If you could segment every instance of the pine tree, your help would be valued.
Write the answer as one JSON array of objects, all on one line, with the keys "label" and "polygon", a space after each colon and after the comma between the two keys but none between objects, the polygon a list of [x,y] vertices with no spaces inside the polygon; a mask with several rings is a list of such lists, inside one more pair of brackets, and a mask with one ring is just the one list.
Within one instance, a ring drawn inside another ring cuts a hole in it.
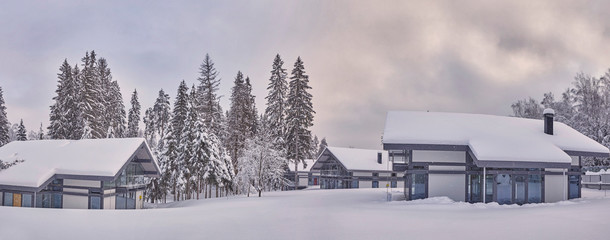
[{"label": "pine tree", "polygon": [[125,136],[127,131],[126,126],[126,113],[120,88],[117,81],[112,81],[110,84],[110,89],[108,93],[109,97],[109,102],[106,103],[106,110],[108,113],[109,118],[106,120],[105,125],[106,127],[111,128],[115,135],[115,136],[120,138]]},{"label": "pine tree", "polygon": [[255,135],[258,129],[258,112],[256,108],[255,101],[255,97],[252,93],[252,88],[249,77],[246,77],[245,81],[245,85],[244,102],[246,103],[244,111],[245,111],[245,119],[244,124],[246,124],[247,132],[247,137],[251,138]]},{"label": "pine tree", "polygon": [[177,91],[177,95],[174,104],[174,110],[173,108],[171,123],[172,127],[172,131],[175,136],[174,137],[177,141],[180,146],[180,138],[181,138],[184,126],[184,123],[186,120],[188,112],[188,97],[189,99],[188,92],[188,88],[184,80],[180,84]]},{"label": "pine tree", "polygon": [[57,96],[53,97],[54,103],[50,108],[51,109],[50,118],[49,134],[52,139],[64,139],[69,138],[70,134],[70,130],[67,121],[67,100],[68,96],[67,89],[70,82],[73,79],[72,74],[72,70],[66,59],[65,59],[59,70],[61,71],[58,75],[58,84],[56,92]]},{"label": "pine tree", "polygon": [[45,134],[44,132],[42,122],[40,125],[39,132],[37,134],[37,139],[39,140],[43,140],[45,138]]},{"label": "pine tree", "polygon": [[1,86],[0,88],[0,147],[1,147],[10,142],[9,135],[9,127],[10,127],[7,116],[4,98],[3,97],[3,91]]},{"label": "pine tree", "polygon": [[23,123],[23,121],[21,118],[17,133],[17,141],[26,141],[27,139],[27,131]]},{"label": "pine tree", "polygon": [[218,135],[221,133],[221,120],[223,112],[219,104],[217,93],[220,81],[217,70],[215,69],[214,64],[207,53],[199,69],[200,77],[198,77],[199,85],[197,89],[197,93],[198,111],[204,120],[205,125],[215,134]]},{"label": "pine tree", "polygon": [[96,55],[93,50],[90,55],[88,51],[83,59],[82,57],[82,64],[83,68],[81,72],[81,83],[82,81],[81,90],[81,107],[83,120],[89,128],[91,138],[102,138],[106,136],[107,130],[104,125],[102,117],[105,116],[102,93],[103,89],[98,79],[97,72],[97,64]]},{"label": "pine tree", "polygon": [[128,130],[127,137],[138,137],[139,128],[140,114],[140,102],[139,104],[137,90],[134,89],[134,91],[131,98],[131,107],[129,111],[128,124]]},{"label": "pine tree", "polygon": [[248,106],[250,101],[249,95],[247,93],[247,88],[244,81],[243,74],[239,71],[234,81],[234,86],[232,89],[230,110],[229,110],[227,118],[228,136],[226,143],[226,148],[229,152],[234,167],[237,171],[237,160],[243,148],[246,139],[250,136],[249,125],[247,118],[250,110]]},{"label": "pine tree", "polygon": [[284,63],[279,54],[277,54],[273,62],[270,80],[267,90],[269,91],[267,98],[267,107],[264,114],[269,117],[269,124],[272,132],[271,133],[274,142],[279,146],[283,145],[285,140],[285,132],[286,98],[288,94],[288,84],[286,80],[286,70],[282,68]]},{"label": "pine tree", "polygon": [[286,148],[288,151],[288,158],[295,163],[295,188],[297,187],[298,181],[298,164],[303,162],[311,148],[311,132],[309,129],[313,124],[314,112],[312,102],[312,95],[307,91],[312,88],[308,85],[309,81],[308,76],[305,74],[304,65],[299,56],[294,65],[292,72],[291,80],[289,84],[289,94],[287,100],[287,111],[286,120],[287,118]]}]

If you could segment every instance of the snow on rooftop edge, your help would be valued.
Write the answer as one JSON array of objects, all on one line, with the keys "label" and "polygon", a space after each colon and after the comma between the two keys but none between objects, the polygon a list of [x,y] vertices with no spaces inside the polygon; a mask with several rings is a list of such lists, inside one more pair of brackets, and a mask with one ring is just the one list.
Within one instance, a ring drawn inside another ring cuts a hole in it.
[{"label": "snow on rooftop edge", "polygon": [[[388,165],[389,156],[387,151],[383,150],[362,149],[354,148],[332,147],[328,146],[327,149],[349,170],[383,171],[387,171],[391,170],[391,166]],[[382,162],[380,165],[377,161],[378,153],[382,153]]]},{"label": "snow on rooftop edge", "polygon": [[572,160],[564,151],[576,151],[605,154],[609,154],[610,152],[607,148],[564,124],[559,122],[554,122],[554,135],[544,134],[544,124],[542,120],[479,114],[405,111],[389,111],[387,115],[383,138],[383,143],[406,144],[464,145],[469,147],[479,160],[555,162],[568,163]]},{"label": "snow on rooftop edge", "polygon": [[55,174],[89,175],[113,177],[137,150],[142,144],[146,144],[144,138],[113,138],[111,139],[58,140],[14,141],[0,148],[0,158],[4,161],[24,160],[25,161],[0,172],[0,184],[17,186],[38,187]]}]

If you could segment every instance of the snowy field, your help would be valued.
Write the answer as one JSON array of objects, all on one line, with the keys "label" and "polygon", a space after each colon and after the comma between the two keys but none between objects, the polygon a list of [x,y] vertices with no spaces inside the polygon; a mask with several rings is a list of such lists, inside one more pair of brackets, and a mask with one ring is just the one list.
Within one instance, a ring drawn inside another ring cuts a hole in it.
[{"label": "snowy field", "polygon": [[226,239],[484,239],[609,239],[610,194],[606,198],[603,191],[583,189],[584,198],[560,203],[501,206],[496,204],[478,204],[456,203],[446,198],[436,198],[408,202],[404,201],[386,202],[386,189],[314,190],[267,193],[261,198],[232,197],[208,200],[196,200],[160,205],[155,209],[133,210],[93,210],[41,209],[0,207],[0,239]]}]

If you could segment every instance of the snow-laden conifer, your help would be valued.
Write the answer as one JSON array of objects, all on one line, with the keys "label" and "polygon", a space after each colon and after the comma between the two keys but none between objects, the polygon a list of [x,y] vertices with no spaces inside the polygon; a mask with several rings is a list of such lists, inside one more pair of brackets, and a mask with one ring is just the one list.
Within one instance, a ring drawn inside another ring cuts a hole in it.
[{"label": "snow-laden conifer", "polygon": [[[295,179],[298,179],[297,171],[299,163],[302,163],[309,155],[311,147],[311,132],[309,129],[313,124],[314,112],[312,102],[312,95],[308,92],[310,89],[308,76],[305,74],[304,65],[300,57],[298,57],[294,65],[291,78],[289,85],[289,94],[287,100],[286,131],[286,148],[288,152],[288,158],[295,163]],[[294,185],[298,184],[297,180]]]},{"label": "snow-laden conifer", "polygon": [[274,59],[272,67],[270,81],[267,88],[268,94],[266,97],[267,102],[266,106],[265,114],[269,119],[269,124],[273,140],[278,146],[282,146],[284,143],[284,135],[286,127],[285,125],[286,105],[286,100],[288,93],[288,84],[286,80],[287,73],[283,66],[284,63],[279,54],[277,54]]},{"label": "snow-laden conifer", "polygon": [[28,140],[27,137],[27,131],[23,123],[23,119],[21,119],[20,122],[17,133],[17,141],[24,141]]},{"label": "snow-laden conifer", "polygon": [[6,144],[9,143],[9,127],[10,127],[7,116],[5,103],[3,95],[3,90],[1,86],[0,88],[0,147],[1,147]]},{"label": "snow-laden conifer", "polygon": [[128,130],[127,137],[138,137],[139,129],[140,115],[140,111],[141,107],[138,99],[138,95],[137,90],[134,89],[134,91],[131,98],[131,107],[129,111],[128,124]]}]

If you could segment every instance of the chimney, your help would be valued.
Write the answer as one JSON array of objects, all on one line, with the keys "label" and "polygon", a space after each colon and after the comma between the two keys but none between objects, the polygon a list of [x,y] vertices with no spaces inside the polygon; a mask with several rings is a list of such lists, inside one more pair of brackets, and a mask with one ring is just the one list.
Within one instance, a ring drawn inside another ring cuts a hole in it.
[{"label": "chimney", "polygon": [[554,117],[555,113],[553,109],[548,108],[543,110],[544,122],[544,133],[551,135],[553,135],[553,125]]},{"label": "chimney", "polygon": [[382,153],[380,152],[378,152],[377,159],[378,164],[382,164]]}]

